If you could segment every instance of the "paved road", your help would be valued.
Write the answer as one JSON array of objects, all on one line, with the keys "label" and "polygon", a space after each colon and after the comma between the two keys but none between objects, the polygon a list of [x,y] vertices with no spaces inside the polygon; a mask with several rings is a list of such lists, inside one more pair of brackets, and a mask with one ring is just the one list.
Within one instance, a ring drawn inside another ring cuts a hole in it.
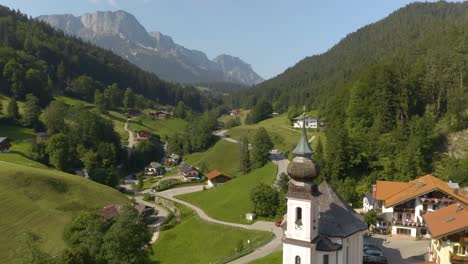
[{"label": "paved road", "polygon": [[[142,204],[155,208],[158,212],[157,217],[157,221],[152,225],[156,227],[155,232],[154,232],[150,243],[154,243],[158,239],[160,231],[159,228],[160,225],[165,222],[169,214],[169,211],[164,207],[154,203],[150,202],[144,201],[142,196],[136,196],[134,198],[137,203]],[[147,191],[143,191],[145,192],[149,192],[149,190]]]},{"label": "paved road", "polygon": [[243,263],[247,263],[257,259],[268,255],[281,249],[282,247],[282,243],[281,239],[283,235],[283,231],[282,228],[278,227],[273,223],[264,221],[258,221],[251,225],[247,225],[227,222],[211,218],[201,209],[189,203],[176,198],[175,196],[194,192],[203,191],[203,185],[198,185],[196,186],[191,186],[171,189],[161,192],[157,193],[157,197],[158,196],[177,202],[189,207],[195,211],[200,218],[206,221],[219,224],[241,228],[271,232],[275,233],[275,238],[269,243],[259,248],[253,252],[245,256],[235,260],[229,263],[234,263],[238,264]]},{"label": "paved road", "polygon": [[425,257],[428,251],[430,241],[426,240],[418,240],[420,241],[398,239],[390,237],[386,237],[381,235],[374,235],[371,239],[365,239],[371,241],[377,245],[382,249],[383,253],[387,258],[389,264],[408,264],[425,263]]},{"label": "paved road", "polygon": [[131,118],[127,119],[124,125],[124,130],[126,130],[127,131],[129,135],[128,140],[127,150],[128,152],[128,156],[130,156],[132,152],[133,148],[133,147],[136,143],[136,141],[132,131],[128,129],[129,125],[131,121]]},{"label": "paved road", "polygon": [[224,140],[234,143],[238,143],[240,142],[236,140],[229,137],[225,136],[225,133],[229,130],[221,130],[213,132],[213,135],[217,136],[223,139]]}]

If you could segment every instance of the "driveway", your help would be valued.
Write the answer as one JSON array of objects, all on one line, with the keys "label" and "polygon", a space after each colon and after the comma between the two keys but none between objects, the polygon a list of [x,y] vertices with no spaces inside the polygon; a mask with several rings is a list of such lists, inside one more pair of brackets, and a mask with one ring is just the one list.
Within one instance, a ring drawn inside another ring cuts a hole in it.
[{"label": "driveway", "polygon": [[228,141],[232,143],[239,143],[238,141],[229,137],[225,136],[225,133],[229,130],[219,130],[214,132],[213,131],[213,135],[217,136],[224,140]]},{"label": "driveway", "polygon": [[125,129],[128,133],[129,134],[128,139],[127,152],[128,150],[128,156],[130,156],[132,152],[133,148],[133,147],[136,143],[136,141],[132,131],[128,129],[129,125],[131,121],[131,118],[128,118],[125,123],[124,126],[124,131]]},{"label": "driveway", "polygon": [[157,221],[152,225],[154,226],[156,231],[154,232],[150,243],[153,243],[158,239],[160,231],[160,225],[165,222],[169,214],[169,212],[166,208],[154,203],[150,202],[144,201],[142,196],[136,196],[134,197],[135,201],[139,204],[143,204],[154,208],[158,211],[157,217]]},{"label": "driveway", "polygon": [[278,187],[277,184],[279,181],[280,177],[282,173],[286,173],[287,175],[287,169],[289,162],[289,160],[282,154],[278,152],[273,152],[273,150],[270,154],[270,158],[272,161],[277,167],[277,172],[276,179],[274,185],[274,186]]},{"label": "driveway", "polygon": [[196,186],[192,186],[170,189],[156,194],[157,196],[177,202],[189,207],[194,210],[201,219],[208,222],[241,228],[271,232],[275,234],[275,238],[269,243],[257,249],[253,252],[247,255],[235,260],[229,263],[246,263],[268,255],[281,249],[282,247],[283,228],[277,227],[274,222],[258,221],[251,225],[247,225],[227,222],[211,218],[201,209],[189,203],[176,198],[174,197],[176,196],[188,193],[203,191],[203,185],[197,185]]},{"label": "driveway", "polygon": [[428,252],[430,244],[430,240],[418,240],[420,241],[398,239],[386,236],[380,235],[374,235],[372,238],[366,239],[371,241],[382,249],[383,253],[387,258],[389,264],[414,264],[425,263],[425,258]]}]

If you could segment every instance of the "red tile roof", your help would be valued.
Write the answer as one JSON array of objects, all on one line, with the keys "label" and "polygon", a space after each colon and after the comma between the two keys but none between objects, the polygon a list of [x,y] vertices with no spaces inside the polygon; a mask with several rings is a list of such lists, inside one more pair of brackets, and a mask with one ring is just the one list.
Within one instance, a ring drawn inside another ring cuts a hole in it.
[{"label": "red tile roof", "polygon": [[385,207],[390,207],[413,199],[430,192],[437,190],[446,194],[465,204],[468,204],[468,198],[459,193],[455,193],[454,189],[450,188],[447,182],[445,182],[429,174],[407,183],[383,181],[377,181],[377,187],[376,196],[377,200],[384,200]]},{"label": "red tile roof", "polygon": [[428,227],[433,238],[438,238],[450,235],[468,229],[468,206],[461,203],[456,203],[451,205],[435,211],[428,213],[423,216],[424,220]]},{"label": "red tile roof", "polygon": [[206,174],[205,176],[206,176],[208,180],[210,180],[220,176],[225,176],[231,178],[222,172],[217,170]]}]

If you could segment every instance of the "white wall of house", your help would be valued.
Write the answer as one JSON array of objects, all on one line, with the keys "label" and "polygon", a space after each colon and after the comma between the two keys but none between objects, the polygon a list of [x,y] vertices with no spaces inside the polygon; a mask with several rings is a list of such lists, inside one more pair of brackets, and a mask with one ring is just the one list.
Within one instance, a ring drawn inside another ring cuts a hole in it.
[{"label": "white wall of house", "polygon": [[[305,124],[306,128],[318,128],[318,123],[316,119],[314,118],[306,118],[305,120]],[[294,127],[297,128],[302,128],[303,126],[303,120],[295,120],[293,124]]]},{"label": "white wall of house", "polygon": [[388,208],[383,205],[382,206],[382,213],[392,213],[394,212],[393,207],[388,207]]},{"label": "white wall of house", "polygon": [[431,249],[429,259],[431,261],[433,261],[438,264],[451,264],[450,260],[450,256],[453,251],[453,247],[456,243],[450,242],[452,243],[446,243],[448,242],[440,239],[432,239],[430,249]]},{"label": "white wall of house", "polygon": [[370,204],[366,196],[365,198],[364,196],[363,201],[363,212],[367,212],[374,209],[374,206]]}]

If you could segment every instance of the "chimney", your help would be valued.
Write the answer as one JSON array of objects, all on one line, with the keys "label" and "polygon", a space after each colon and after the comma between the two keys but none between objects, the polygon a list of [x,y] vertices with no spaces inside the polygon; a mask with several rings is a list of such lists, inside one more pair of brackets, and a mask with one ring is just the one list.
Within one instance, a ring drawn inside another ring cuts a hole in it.
[{"label": "chimney", "polygon": [[456,213],[457,212],[459,212],[464,210],[463,206],[459,203],[457,203]]}]

